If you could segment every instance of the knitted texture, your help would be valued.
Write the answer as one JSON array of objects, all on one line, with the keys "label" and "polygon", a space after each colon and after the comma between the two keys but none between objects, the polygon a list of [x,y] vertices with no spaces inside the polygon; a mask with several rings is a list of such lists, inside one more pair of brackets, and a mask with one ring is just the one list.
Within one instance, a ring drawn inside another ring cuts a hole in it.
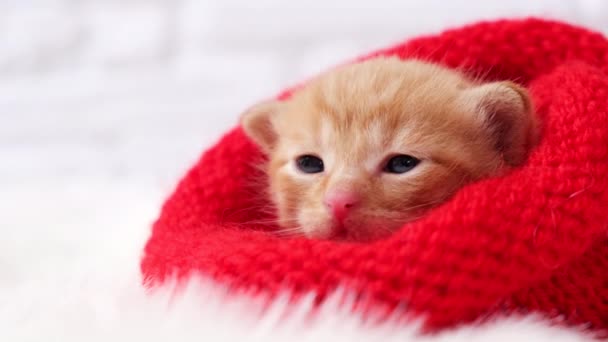
[{"label": "knitted texture", "polygon": [[[525,85],[530,89],[543,132],[541,143],[532,153],[526,165],[502,177],[484,180],[464,187],[448,202],[432,211],[424,218],[407,224],[390,238],[369,243],[354,243],[276,237],[267,232],[275,227],[248,224],[266,217],[261,209],[267,206],[267,199],[261,198],[256,179],[263,177],[252,163],[263,157],[238,127],[223,137],[219,143],[206,152],[181,181],[163,207],[144,252],[141,268],[147,285],[159,284],[174,276],[182,278],[194,272],[210,276],[232,288],[270,295],[291,291],[294,295],[315,291],[320,301],[340,285],[357,294],[357,308],[390,310],[405,307],[408,315],[424,318],[428,329],[436,329],[499,314],[535,312],[572,324],[583,324],[599,332],[608,329],[608,65],[608,41],[599,34],[565,24],[535,19],[484,22],[409,41],[365,56],[394,55],[404,58],[415,57],[466,70],[487,80],[510,79]],[[293,90],[287,90],[278,97],[288,97]]]}]

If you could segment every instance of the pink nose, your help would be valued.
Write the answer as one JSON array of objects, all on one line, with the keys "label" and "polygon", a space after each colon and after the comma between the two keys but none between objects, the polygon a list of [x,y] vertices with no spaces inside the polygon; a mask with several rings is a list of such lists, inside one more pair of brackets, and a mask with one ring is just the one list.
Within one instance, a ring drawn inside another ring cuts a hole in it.
[{"label": "pink nose", "polygon": [[358,204],[360,199],[358,194],[354,192],[350,191],[339,190],[337,191],[331,191],[327,193],[324,200],[325,204],[331,211],[336,219],[340,222],[344,220],[350,210]]}]

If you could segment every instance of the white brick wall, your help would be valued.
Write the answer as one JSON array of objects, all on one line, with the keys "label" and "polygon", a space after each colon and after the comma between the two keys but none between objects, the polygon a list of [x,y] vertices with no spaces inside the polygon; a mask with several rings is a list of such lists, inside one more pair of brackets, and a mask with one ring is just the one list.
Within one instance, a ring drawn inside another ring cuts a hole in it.
[{"label": "white brick wall", "polygon": [[[336,61],[337,54],[346,55],[418,33],[433,31],[477,19],[503,16],[542,15],[566,19],[602,30],[608,30],[608,4],[603,0],[472,1],[458,0],[445,2],[441,0],[413,1],[394,0],[384,1],[365,1],[349,0],[288,2],[279,0],[224,0],[0,0],[0,72],[4,75],[18,75],[43,72],[62,72],[83,69],[115,69],[148,66],[176,66],[180,61],[219,55],[227,59],[248,56],[274,57],[279,59],[278,64],[284,63],[284,77],[291,81],[296,76],[318,70],[318,65]],[[311,57],[325,56],[313,66],[305,61]]]},{"label": "white brick wall", "polygon": [[229,0],[0,0],[0,190],[0,229],[7,227],[29,229],[43,222],[46,227],[95,222],[115,222],[107,218],[120,212],[123,220],[133,206],[150,204],[151,211],[144,218],[150,220],[160,199],[173,185],[176,179],[204,148],[235,122],[243,108],[289,84],[353,55],[417,34],[432,32],[474,20],[504,16],[543,15],[565,19],[608,32],[608,2],[597,0],[564,1],[558,0],[466,1],[462,0],[388,1],[337,0],[333,1]]}]

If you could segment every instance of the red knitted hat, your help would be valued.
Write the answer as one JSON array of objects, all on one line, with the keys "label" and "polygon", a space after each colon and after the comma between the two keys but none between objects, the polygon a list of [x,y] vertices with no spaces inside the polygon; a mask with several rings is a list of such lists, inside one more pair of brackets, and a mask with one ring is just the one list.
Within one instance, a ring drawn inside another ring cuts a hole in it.
[{"label": "red knitted hat", "polygon": [[272,295],[288,291],[297,294],[314,291],[320,300],[341,285],[356,294],[361,307],[390,309],[404,307],[416,317],[424,317],[427,328],[434,329],[471,321],[493,314],[535,312],[573,324],[583,324],[596,331],[608,331],[608,108],[608,41],[599,34],[561,23],[532,19],[485,22],[406,42],[366,56],[394,55],[404,58],[416,57],[468,70],[489,80],[511,79],[529,87],[543,127],[542,141],[524,166],[503,177],[484,180],[463,188],[455,197],[420,220],[407,224],[390,238],[370,243],[351,243],[276,237],[266,232],[270,227],[248,224],[252,220],[259,221],[266,200],[260,198],[252,180],[261,176],[250,163],[261,155],[238,127],[230,132],[215,146],[208,150],[183,179],[164,205],[146,246],[141,266],[147,284],[159,284],[172,276],[182,278],[194,272],[200,272],[234,288]]}]

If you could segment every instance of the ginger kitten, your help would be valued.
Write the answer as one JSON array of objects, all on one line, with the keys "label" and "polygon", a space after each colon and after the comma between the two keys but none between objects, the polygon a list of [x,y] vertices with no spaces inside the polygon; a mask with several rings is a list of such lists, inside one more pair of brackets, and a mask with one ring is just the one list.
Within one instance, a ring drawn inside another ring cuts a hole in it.
[{"label": "ginger kitten", "polygon": [[382,57],[342,67],[322,75],[310,82],[286,101],[270,101],[254,106],[243,115],[241,122],[245,132],[269,157],[267,168],[271,198],[276,206],[279,223],[288,232],[296,232],[310,238],[334,238],[356,240],[374,239],[388,235],[407,222],[419,217],[427,210],[445,201],[466,183],[495,175],[511,167],[521,165],[537,138],[537,126],[526,90],[510,82],[479,83],[454,70],[421,61]]}]

